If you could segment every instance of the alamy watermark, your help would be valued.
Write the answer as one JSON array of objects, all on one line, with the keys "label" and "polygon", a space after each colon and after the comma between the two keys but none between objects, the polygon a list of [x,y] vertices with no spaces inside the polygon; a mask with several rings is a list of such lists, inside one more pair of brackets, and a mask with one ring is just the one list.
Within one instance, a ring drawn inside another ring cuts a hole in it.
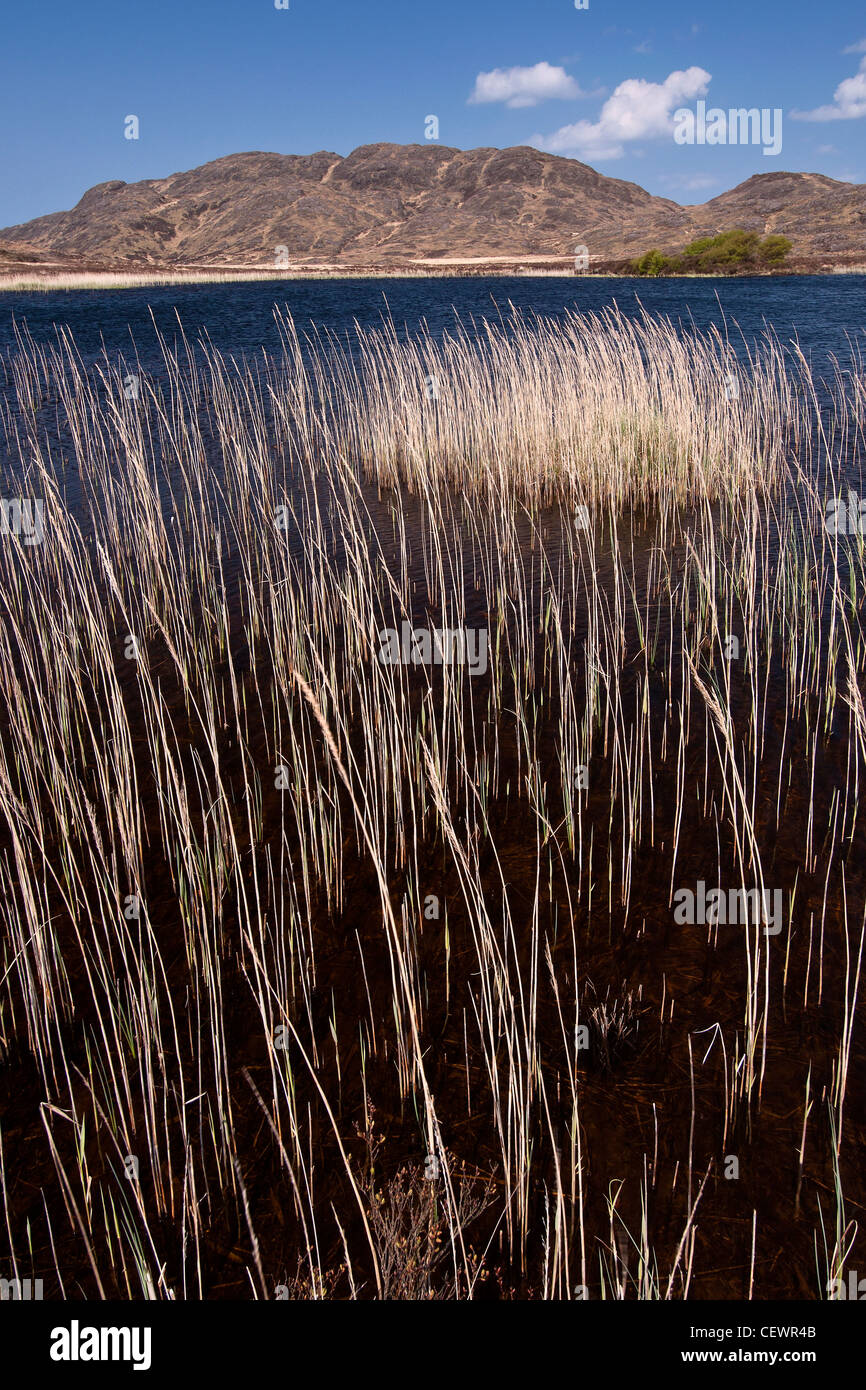
[{"label": "alamy watermark", "polygon": [[847,1277],[847,1288],[844,1277],[839,1277],[828,1280],[827,1287],[828,1299],[835,1301],[854,1300],[858,1301],[866,1300],[866,1279],[858,1279],[858,1271],[850,1270]]},{"label": "alamy watermark", "polygon": [[69,1327],[58,1326],[51,1330],[50,1359],[56,1362],[83,1361],[118,1361],[133,1362],[133,1370],[148,1370],[151,1365],[151,1350],[152,1330],[148,1327],[81,1327],[78,1320],[72,1320]]},{"label": "alamy watermark", "polygon": [[721,108],[707,108],[705,100],[699,100],[694,111],[690,108],[678,108],[674,114],[673,140],[679,145],[762,145],[764,156],[778,155],[782,148],[782,130],[783,112],[781,108],[740,108],[725,110]]},{"label": "alamy watermark", "polygon": [[866,498],[861,499],[856,492],[849,490],[847,498],[835,497],[828,499],[826,505],[825,528],[829,534],[856,535],[866,534]]},{"label": "alamy watermark", "polygon": [[378,635],[379,647],[378,660],[384,665],[468,665],[470,675],[486,674],[488,658],[488,630],[466,628],[416,629],[404,620],[399,631],[392,628],[383,630]]},{"label": "alamy watermark", "polygon": [[778,935],[782,927],[783,897],[781,889],[723,889],[719,887],[708,889],[704,880],[698,880],[695,890],[681,887],[674,894],[674,921],[679,925],[731,925],[764,924],[766,936]]},{"label": "alamy watermark", "polygon": [[43,1301],[43,1279],[32,1279],[0,1279],[0,1301]]},{"label": "alamy watermark", "polygon": [[20,538],[26,546],[41,544],[44,538],[44,501],[40,499],[33,500],[18,498],[0,500],[0,535],[12,535]]}]

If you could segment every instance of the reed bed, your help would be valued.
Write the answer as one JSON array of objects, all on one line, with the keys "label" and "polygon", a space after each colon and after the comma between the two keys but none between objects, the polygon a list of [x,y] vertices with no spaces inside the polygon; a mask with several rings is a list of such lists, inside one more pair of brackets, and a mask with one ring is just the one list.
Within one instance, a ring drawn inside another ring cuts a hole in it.
[{"label": "reed bed", "polygon": [[89,290],[124,289],[193,284],[215,284],[281,280],[302,278],[297,271],[289,272],[263,267],[251,267],[220,270],[198,269],[172,271],[158,270],[138,274],[119,271],[50,271],[31,273],[0,273],[0,292],[56,292],[60,290]]},{"label": "reed bed", "polygon": [[[86,363],[65,331],[49,346],[22,335],[3,367],[4,496],[42,502],[45,536],[0,535],[0,1188],[5,1203],[3,1277],[41,1277],[54,1298],[550,1298],[827,1297],[858,1256],[864,1119],[861,977],[866,901],[862,791],[866,760],[863,535],[827,530],[826,499],[854,491],[866,424],[862,371],[816,383],[804,359],[770,337],[752,346],[613,311],[552,321],[510,314],[435,336],[381,328],[304,336],[281,314],[282,356],[227,361],[209,342],[161,341],[159,369],[108,357]],[[486,663],[382,661],[383,632],[484,632]],[[676,904],[701,885],[782,910],[741,921],[677,921]]]}]

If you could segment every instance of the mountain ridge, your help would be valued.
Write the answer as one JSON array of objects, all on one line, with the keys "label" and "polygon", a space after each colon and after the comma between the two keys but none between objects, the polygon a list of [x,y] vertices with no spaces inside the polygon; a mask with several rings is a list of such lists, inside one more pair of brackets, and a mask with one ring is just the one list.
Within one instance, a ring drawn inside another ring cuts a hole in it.
[{"label": "mountain ridge", "polygon": [[343,268],[499,260],[568,258],[585,245],[592,266],[638,255],[652,247],[675,252],[696,236],[716,234],[736,226],[790,237],[793,257],[863,258],[866,247],[866,185],[847,184],[820,174],[779,171],[757,174],[702,204],[683,205],[650,193],[635,183],[601,174],[588,165],[527,146],[462,150],[442,145],[399,145],[382,142],[358,147],[345,157],[325,149],[306,156],[252,150],[223,156],[190,170],[139,181],[108,180],[87,189],[74,207],[0,230],[0,258],[13,259],[17,250],[40,262],[47,257],[153,269],[183,265],[268,267],[325,264]]}]

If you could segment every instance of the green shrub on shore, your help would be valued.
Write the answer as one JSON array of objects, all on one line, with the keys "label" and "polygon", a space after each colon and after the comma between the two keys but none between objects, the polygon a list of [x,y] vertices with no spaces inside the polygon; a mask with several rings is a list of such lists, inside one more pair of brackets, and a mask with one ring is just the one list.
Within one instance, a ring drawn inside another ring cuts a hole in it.
[{"label": "green shrub on shore", "polygon": [[736,229],[715,236],[699,238],[688,245],[680,256],[667,256],[656,248],[631,262],[629,267],[632,273],[644,276],[691,274],[721,274],[776,269],[783,265],[792,245],[788,238],[778,235],[770,235],[761,240],[757,233]]}]

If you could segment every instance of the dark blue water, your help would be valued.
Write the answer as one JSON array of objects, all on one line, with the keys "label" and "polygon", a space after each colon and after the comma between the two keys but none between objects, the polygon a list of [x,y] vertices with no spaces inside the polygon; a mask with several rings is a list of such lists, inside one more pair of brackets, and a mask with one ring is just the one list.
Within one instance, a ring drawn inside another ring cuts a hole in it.
[{"label": "dark blue water", "polygon": [[814,369],[822,375],[835,355],[845,370],[852,366],[852,342],[862,352],[866,344],[866,275],[751,278],[747,279],[521,278],[354,279],[156,287],[108,291],[86,290],[0,294],[0,353],[14,346],[13,319],[28,327],[37,343],[53,342],[57,325],[69,326],[85,361],[102,353],[129,355],[137,349],[143,367],[156,370],[159,360],[154,324],[172,343],[177,336],[178,315],[190,340],[205,332],[223,353],[251,357],[264,348],[275,354],[281,348],[273,313],[275,304],[290,311],[302,332],[313,325],[350,334],[355,321],[367,328],[390,314],[402,332],[412,333],[424,320],[436,337],[454,323],[455,312],[470,329],[472,321],[508,313],[509,306],[554,317],[568,310],[597,311],[614,304],[631,316],[642,309],[668,316],[687,331],[716,325],[735,345],[743,336],[750,344],[771,326],[783,343],[798,341]]}]

